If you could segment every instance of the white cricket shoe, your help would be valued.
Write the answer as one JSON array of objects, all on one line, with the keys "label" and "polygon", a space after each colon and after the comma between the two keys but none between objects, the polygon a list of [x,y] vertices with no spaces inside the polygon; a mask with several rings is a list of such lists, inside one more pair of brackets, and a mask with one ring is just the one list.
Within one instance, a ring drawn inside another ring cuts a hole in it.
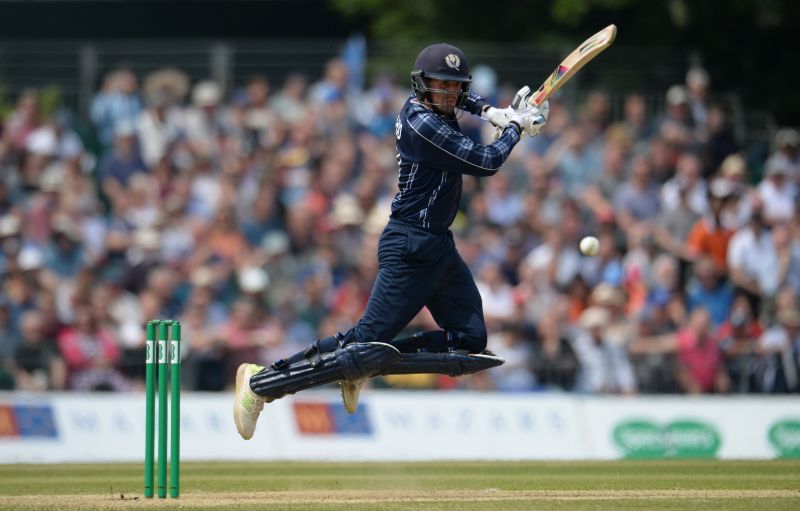
[{"label": "white cricket shoe", "polygon": [[360,379],[358,380],[340,380],[340,386],[341,394],[344,406],[347,412],[351,414],[355,413],[358,407],[359,396],[361,388],[367,379]]},{"label": "white cricket shoe", "polygon": [[263,408],[266,399],[254,393],[251,389],[249,383],[252,376],[262,370],[264,367],[254,364],[241,364],[237,369],[235,389],[234,414],[234,418],[237,429],[240,435],[246,440],[252,438],[257,422],[259,415]]}]

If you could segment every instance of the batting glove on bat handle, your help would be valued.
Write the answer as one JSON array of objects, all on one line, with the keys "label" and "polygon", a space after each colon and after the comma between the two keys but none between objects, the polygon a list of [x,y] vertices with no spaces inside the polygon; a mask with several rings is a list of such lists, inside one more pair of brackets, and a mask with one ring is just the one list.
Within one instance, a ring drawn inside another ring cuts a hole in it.
[{"label": "batting glove on bat handle", "polygon": [[544,110],[532,107],[522,112],[516,112],[509,117],[509,123],[514,123],[521,128],[521,132],[532,137],[540,134],[546,124],[549,113],[549,108],[544,109]]},{"label": "batting glove on bat handle", "polygon": [[481,117],[489,122],[494,126],[498,128],[505,128],[508,124],[508,116],[514,111],[509,107],[502,109],[489,106],[482,111]]}]

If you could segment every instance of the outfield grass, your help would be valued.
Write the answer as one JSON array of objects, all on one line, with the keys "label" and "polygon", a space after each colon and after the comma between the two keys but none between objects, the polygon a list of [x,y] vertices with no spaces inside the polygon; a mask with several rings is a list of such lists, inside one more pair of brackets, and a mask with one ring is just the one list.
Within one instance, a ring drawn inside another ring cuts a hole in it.
[{"label": "outfield grass", "polygon": [[186,507],[204,509],[333,510],[343,511],[429,509],[490,511],[540,509],[597,510],[638,509],[695,510],[800,510],[800,461],[753,461],[520,462],[408,463],[184,463],[182,469],[182,497],[177,501],[152,501],[142,498],[142,466],[138,464],[0,466],[0,509],[135,509],[159,507]]}]

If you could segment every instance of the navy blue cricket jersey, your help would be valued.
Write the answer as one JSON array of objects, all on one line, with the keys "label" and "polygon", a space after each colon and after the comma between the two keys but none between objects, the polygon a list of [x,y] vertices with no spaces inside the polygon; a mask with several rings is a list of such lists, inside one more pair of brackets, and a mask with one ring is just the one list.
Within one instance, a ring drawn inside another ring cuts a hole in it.
[{"label": "navy blue cricket jersey", "polygon": [[[512,149],[520,141],[520,134],[515,127],[507,127],[497,140],[487,145],[476,144],[461,132],[456,118],[443,116],[434,112],[413,97],[406,101],[396,122],[397,154],[399,166],[399,191],[393,199],[391,217],[401,219],[430,231],[447,231],[455,218],[462,191],[462,174],[481,176],[492,176],[507,159]],[[470,93],[464,107],[465,111],[479,115],[485,101],[477,95]]]}]

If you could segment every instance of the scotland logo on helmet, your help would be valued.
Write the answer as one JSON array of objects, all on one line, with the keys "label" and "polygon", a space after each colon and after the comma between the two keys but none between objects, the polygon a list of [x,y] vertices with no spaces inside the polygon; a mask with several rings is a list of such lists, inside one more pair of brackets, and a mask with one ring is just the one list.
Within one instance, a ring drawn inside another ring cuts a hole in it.
[{"label": "scotland logo on helmet", "polygon": [[450,53],[452,54],[447,55],[445,59],[445,61],[448,67],[453,68],[451,69],[459,70],[460,62],[460,58],[455,54]]}]

